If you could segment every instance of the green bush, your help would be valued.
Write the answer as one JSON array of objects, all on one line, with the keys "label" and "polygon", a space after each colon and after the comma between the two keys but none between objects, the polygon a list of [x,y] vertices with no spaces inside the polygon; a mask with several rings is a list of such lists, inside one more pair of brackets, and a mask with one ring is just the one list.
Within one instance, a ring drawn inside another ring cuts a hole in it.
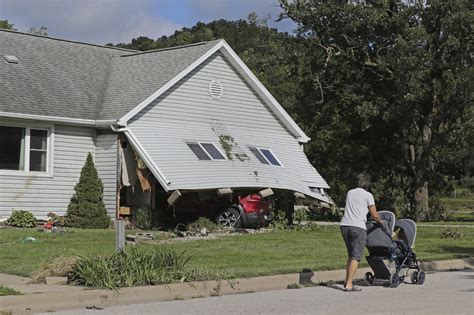
[{"label": "green bush", "polygon": [[[0,296],[5,296],[18,295],[22,295],[22,293],[9,287],[8,287],[1,285],[0,286]],[[3,314],[3,312],[0,313],[1,314]]]},{"label": "green bush", "polygon": [[170,248],[157,246],[150,250],[145,250],[138,248],[132,248],[128,251],[118,252],[109,256],[99,257],[85,257],[80,259],[71,272],[69,280],[73,283],[77,285],[115,289],[122,287],[163,284],[188,280],[191,273],[185,269],[190,259],[184,252],[179,252]]},{"label": "green bush", "polygon": [[65,219],[65,226],[83,228],[100,228],[104,229],[109,227],[110,222],[110,218],[107,213],[103,200],[103,187],[102,182],[99,177],[91,154],[89,153],[86,159],[85,165],[82,168],[79,181],[75,188],[75,192],[70,202]]},{"label": "green bush", "polygon": [[13,226],[24,228],[32,228],[36,226],[35,221],[36,223],[36,219],[31,212],[22,210],[18,210],[16,211],[14,210],[11,215],[6,221],[5,223],[8,225]]},{"label": "green bush", "polygon": [[139,208],[135,210],[134,210],[132,214],[132,223],[133,227],[142,230],[150,230],[154,228],[154,226],[152,210],[148,208]]},{"label": "green bush", "polygon": [[198,219],[190,224],[189,229],[199,231],[203,228],[207,229],[208,232],[215,232],[221,229],[221,227],[209,219],[204,217],[199,217]]},{"label": "green bush", "polygon": [[458,239],[462,238],[463,234],[456,229],[452,228],[447,228],[447,229],[442,232],[441,231],[440,237],[445,239],[447,238],[454,239]]}]

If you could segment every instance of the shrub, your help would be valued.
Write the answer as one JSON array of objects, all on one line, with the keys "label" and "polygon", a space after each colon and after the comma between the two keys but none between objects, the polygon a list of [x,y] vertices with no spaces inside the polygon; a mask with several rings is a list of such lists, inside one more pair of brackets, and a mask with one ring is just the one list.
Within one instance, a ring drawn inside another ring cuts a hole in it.
[{"label": "shrub", "polygon": [[126,287],[144,285],[152,285],[170,283],[178,281],[186,281],[189,277],[189,273],[185,268],[191,258],[183,252],[179,252],[170,248],[157,246],[150,250],[145,250],[138,248],[132,248],[128,251],[118,252],[109,256],[99,257],[87,257],[81,258],[70,273],[70,281],[75,284],[80,285],[113,289],[117,289],[121,287]]},{"label": "shrub", "polygon": [[142,230],[150,230],[154,228],[153,217],[151,209],[147,208],[139,208],[133,211],[132,221],[132,225],[136,228]]},{"label": "shrub", "polygon": [[24,228],[32,228],[36,226],[36,219],[31,212],[27,211],[21,210],[16,211],[14,210],[11,215],[6,221],[5,223],[8,225],[13,226]]},{"label": "shrub", "polygon": [[[1,285],[0,286],[0,296],[20,295],[22,295],[22,293],[9,287],[8,287]],[[3,312],[0,313],[3,314]]]},{"label": "shrub", "polygon": [[463,234],[456,229],[452,228],[447,228],[447,229],[442,232],[441,231],[440,238],[442,238],[458,239],[462,238]]},{"label": "shrub", "polygon": [[103,186],[98,174],[91,154],[89,153],[86,159],[85,165],[82,168],[79,181],[75,188],[75,193],[71,199],[65,219],[65,226],[83,228],[100,228],[104,229],[109,227],[110,222],[110,218],[107,213],[103,200]]},{"label": "shrub", "polygon": [[268,226],[268,228],[278,230],[283,230],[287,228],[288,226],[287,222],[285,218],[285,214],[284,211],[275,211],[275,215],[273,220],[272,221]]},{"label": "shrub", "polygon": [[204,228],[209,232],[215,232],[221,229],[221,227],[209,219],[204,217],[199,217],[198,219],[190,224],[189,229],[199,231],[203,228]]},{"label": "shrub", "polygon": [[303,207],[299,207],[301,208],[295,209],[293,216],[293,220],[299,224],[303,221],[307,221],[309,218],[309,208]]}]

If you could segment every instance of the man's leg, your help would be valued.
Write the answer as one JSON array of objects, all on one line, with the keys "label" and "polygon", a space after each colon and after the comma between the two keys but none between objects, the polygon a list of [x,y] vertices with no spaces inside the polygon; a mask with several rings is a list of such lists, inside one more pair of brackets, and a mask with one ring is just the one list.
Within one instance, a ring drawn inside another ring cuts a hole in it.
[{"label": "man's leg", "polygon": [[351,289],[353,286],[353,284],[352,283],[356,273],[358,266],[358,261],[349,257],[347,262],[346,273],[346,282],[345,286],[347,289]]}]

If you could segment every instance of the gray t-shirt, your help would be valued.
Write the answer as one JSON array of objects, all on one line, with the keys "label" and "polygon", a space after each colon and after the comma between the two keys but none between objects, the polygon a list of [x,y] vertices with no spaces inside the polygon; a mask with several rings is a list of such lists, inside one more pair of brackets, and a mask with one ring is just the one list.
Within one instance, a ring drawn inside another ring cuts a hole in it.
[{"label": "gray t-shirt", "polygon": [[368,207],[374,205],[375,205],[373,195],[369,192],[361,188],[356,188],[348,191],[346,199],[344,215],[340,223],[341,226],[352,226],[359,227],[366,230],[367,215],[369,211]]}]

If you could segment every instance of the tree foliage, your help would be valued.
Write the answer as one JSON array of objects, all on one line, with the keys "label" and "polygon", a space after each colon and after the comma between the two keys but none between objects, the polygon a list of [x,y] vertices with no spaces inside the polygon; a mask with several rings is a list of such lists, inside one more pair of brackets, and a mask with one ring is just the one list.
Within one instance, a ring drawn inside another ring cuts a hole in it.
[{"label": "tree foliage", "polygon": [[[427,215],[428,184],[435,191],[446,175],[459,174],[464,168],[469,121],[472,117],[472,57],[473,49],[472,24],[473,12],[469,1],[432,1],[430,6],[406,6],[397,1],[371,1],[369,5],[353,5],[344,0],[281,2],[286,16],[298,23],[298,35],[307,50],[307,70],[297,102],[300,121],[313,140],[307,148],[310,157],[330,181],[341,201],[343,192],[349,187],[350,178],[354,173],[366,170],[374,174],[379,181],[384,180],[389,187],[399,187],[408,197],[403,200],[409,210],[418,210],[411,215],[424,219]],[[379,187],[381,198],[384,188]]]},{"label": "tree foliage", "polygon": [[73,227],[84,228],[100,228],[104,229],[109,227],[110,219],[107,213],[103,200],[103,187],[102,182],[98,175],[91,153],[89,153],[80,175],[79,181],[75,187],[75,192],[70,201],[65,219],[65,225]]},{"label": "tree foliage", "polygon": [[190,28],[185,27],[170,36],[164,36],[155,40],[143,36],[133,39],[127,44],[123,43],[115,45],[119,47],[144,51],[219,39],[224,39],[236,52],[284,107],[291,112],[291,109],[296,102],[295,95],[298,85],[299,76],[297,72],[299,68],[295,66],[300,63],[300,55],[295,37],[267,26],[268,17],[260,18],[254,13],[250,13],[247,20],[227,21],[222,19],[206,23],[199,22],[194,26]]},{"label": "tree foliage", "polygon": [[47,27],[43,25],[39,28],[31,27],[27,32],[35,35],[48,36],[47,29]]},{"label": "tree foliage", "polygon": [[0,20],[0,29],[4,29],[16,31],[15,27],[14,29],[14,24],[9,23],[9,21],[7,20]]}]

